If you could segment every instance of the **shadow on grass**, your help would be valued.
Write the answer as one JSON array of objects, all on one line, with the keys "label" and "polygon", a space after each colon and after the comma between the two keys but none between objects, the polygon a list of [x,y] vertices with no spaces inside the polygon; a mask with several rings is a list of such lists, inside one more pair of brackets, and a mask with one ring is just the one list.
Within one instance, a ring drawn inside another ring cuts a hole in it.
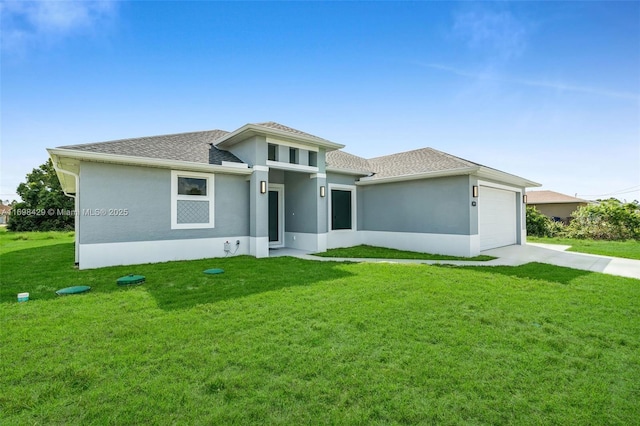
[{"label": "shadow on grass", "polygon": [[[181,262],[171,262],[186,264],[190,268],[182,274],[168,275],[149,281],[148,291],[154,297],[160,308],[168,310],[185,309],[201,304],[211,303],[294,287],[309,286],[322,281],[329,281],[353,275],[343,269],[340,263],[326,262],[316,262],[287,257],[259,259],[248,256],[242,256],[225,259],[210,259],[201,261]],[[225,273],[217,275],[207,275],[202,272],[209,268],[223,268]]]},{"label": "shadow on grass", "polygon": [[593,272],[582,270],[540,263],[533,262],[518,266],[462,266],[438,265],[440,267],[449,267],[467,269],[472,269],[478,272],[490,274],[500,274],[506,276],[528,279],[540,280],[567,285],[571,283],[574,279],[588,275],[593,274]]},{"label": "shadow on grass", "polygon": [[[246,256],[111,267],[87,270],[74,269],[74,243],[66,243],[10,252],[0,256],[0,303],[17,303],[17,293],[29,292],[31,301],[59,298],[54,292],[61,288],[79,285],[89,285],[92,293],[107,293],[129,291],[129,287],[121,287],[116,284],[117,278],[130,274],[144,275],[147,281],[140,286],[154,297],[161,309],[185,309],[200,304],[210,303],[298,286],[308,286],[318,282],[341,278],[351,275],[337,262],[316,262],[287,257],[260,259]],[[223,268],[225,272],[219,275],[207,275],[202,272],[211,268]]]}]

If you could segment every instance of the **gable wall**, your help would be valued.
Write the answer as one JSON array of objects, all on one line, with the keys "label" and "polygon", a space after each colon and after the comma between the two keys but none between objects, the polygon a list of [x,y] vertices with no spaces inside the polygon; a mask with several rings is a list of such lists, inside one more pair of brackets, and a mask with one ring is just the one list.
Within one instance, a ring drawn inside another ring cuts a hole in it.
[{"label": "gable wall", "polygon": [[255,136],[235,144],[229,148],[229,151],[251,167],[255,165],[266,165],[267,157],[267,146],[266,137],[262,136]]}]

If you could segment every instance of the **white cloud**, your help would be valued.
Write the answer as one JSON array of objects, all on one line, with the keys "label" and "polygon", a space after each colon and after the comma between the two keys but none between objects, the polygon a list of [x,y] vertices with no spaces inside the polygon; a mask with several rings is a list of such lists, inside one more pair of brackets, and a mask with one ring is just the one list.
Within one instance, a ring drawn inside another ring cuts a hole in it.
[{"label": "white cloud", "polygon": [[635,101],[640,101],[640,93],[626,92],[615,91],[593,87],[572,85],[557,81],[551,81],[524,79],[500,76],[494,73],[482,73],[463,70],[445,65],[439,64],[422,64],[426,67],[477,80],[488,80],[550,89],[560,91],[577,92],[606,97],[615,98],[627,99]]},{"label": "white cloud", "polygon": [[34,44],[43,43],[51,43],[72,35],[85,34],[94,32],[112,19],[116,13],[117,5],[114,0],[86,1],[4,1],[0,6],[0,10],[2,17],[2,49],[6,51],[20,51]]},{"label": "white cloud", "polygon": [[469,48],[483,52],[490,56],[505,59],[520,55],[526,48],[527,31],[525,24],[517,19],[514,15],[506,11],[496,12],[484,10],[462,12],[455,15],[452,30],[454,36],[464,41]]}]

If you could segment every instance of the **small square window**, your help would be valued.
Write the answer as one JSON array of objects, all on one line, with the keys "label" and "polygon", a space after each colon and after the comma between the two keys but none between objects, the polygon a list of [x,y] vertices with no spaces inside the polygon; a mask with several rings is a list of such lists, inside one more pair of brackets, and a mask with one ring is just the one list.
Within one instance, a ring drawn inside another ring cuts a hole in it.
[{"label": "small square window", "polygon": [[310,151],[308,152],[309,158],[309,166],[317,167],[317,157],[318,153],[314,151]]},{"label": "small square window", "polygon": [[299,164],[298,148],[290,148],[289,153],[290,151],[290,161],[288,161],[292,164]]},{"label": "small square window", "polygon": [[268,160],[273,161],[278,161],[278,146],[273,144],[268,144]]},{"label": "small square window", "polygon": [[214,175],[194,172],[184,172],[171,170],[171,229],[193,229],[214,228],[215,225],[214,218],[215,211],[214,206]]},{"label": "small square window", "polygon": [[178,177],[178,195],[194,195],[207,196],[207,180],[205,179],[196,178]]}]

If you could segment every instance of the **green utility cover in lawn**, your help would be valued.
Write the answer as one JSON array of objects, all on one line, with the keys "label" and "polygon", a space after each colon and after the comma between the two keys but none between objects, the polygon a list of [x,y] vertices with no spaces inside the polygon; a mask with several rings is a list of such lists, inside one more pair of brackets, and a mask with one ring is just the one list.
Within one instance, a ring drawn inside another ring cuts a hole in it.
[{"label": "green utility cover in lawn", "polygon": [[73,287],[69,287],[61,289],[56,291],[56,294],[61,295],[66,295],[83,293],[88,291],[92,288],[89,286],[71,286]]},{"label": "green utility cover in lawn", "polygon": [[224,271],[223,269],[213,268],[214,269],[209,269],[204,271],[205,274],[220,274],[224,273]]},{"label": "green utility cover in lawn", "polygon": [[140,275],[136,275],[130,274],[130,275],[117,279],[117,283],[119,286],[123,286],[132,285],[143,283],[145,282],[145,276]]}]

